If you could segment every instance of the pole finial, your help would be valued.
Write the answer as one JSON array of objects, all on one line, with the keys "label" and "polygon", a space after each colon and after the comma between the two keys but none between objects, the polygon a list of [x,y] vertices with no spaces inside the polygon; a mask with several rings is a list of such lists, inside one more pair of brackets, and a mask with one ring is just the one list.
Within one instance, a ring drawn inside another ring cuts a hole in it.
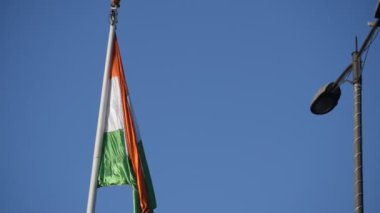
[{"label": "pole finial", "polygon": [[111,6],[111,10],[110,19],[111,25],[116,25],[117,21],[117,14],[118,16],[117,10],[120,6],[120,0],[112,0]]},{"label": "pole finial", "polygon": [[357,53],[358,49],[358,36],[355,36],[355,50]]},{"label": "pole finial", "polygon": [[120,0],[112,0],[111,6],[114,7],[120,7]]}]

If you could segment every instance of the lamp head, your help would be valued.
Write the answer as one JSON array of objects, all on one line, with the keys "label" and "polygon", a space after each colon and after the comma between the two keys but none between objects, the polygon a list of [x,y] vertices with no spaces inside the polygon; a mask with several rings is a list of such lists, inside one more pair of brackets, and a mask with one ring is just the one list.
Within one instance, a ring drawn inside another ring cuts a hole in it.
[{"label": "lamp head", "polygon": [[327,84],[320,89],[314,97],[311,105],[310,109],[313,114],[320,115],[325,114],[329,112],[336,106],[341,95],[341,91],[339,86],[334,82],[330,82],[332,83]]}]

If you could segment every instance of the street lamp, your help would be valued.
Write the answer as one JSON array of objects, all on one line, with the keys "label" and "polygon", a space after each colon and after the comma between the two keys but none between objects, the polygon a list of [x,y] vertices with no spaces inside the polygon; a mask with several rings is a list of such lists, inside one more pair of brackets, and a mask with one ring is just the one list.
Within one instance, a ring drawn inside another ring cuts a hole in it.
[{"label": "street lamp", "polygon": [[336,106],[340,97],[341,93],[340,87],[335,84],[337,83],[333,82],[330,82],[332,83],[327,84],[320,89],[315,96],[312,102],[311,109],[312,113],[319,115],[328,113],[329,112]]},{"label": "street lamp", "polygon": [[336,81],[327,84],[321,88],[313,98],[310,109],[313,114],[320,115],[330,112],[337,104],[341,94],[340,85],[347,81],[346,79],[352,71],[352,81],[348,81],[353,84],[354,92],[354,189],[355,213],[363,213],[363,185],[362,162],[362,110],[361,108],[362,104],[361,100],[362,90],[362,74],[361,67],[362,69],[361,57],[362,53],[366,50],[371,43],[373,36],[380,25],[380,0],[379,0],[376,9],[375,16],[376,20],[362,45],[358,51],[357,40],[356,41],[356,48],[352,55],[352,62],[341,74]]}]

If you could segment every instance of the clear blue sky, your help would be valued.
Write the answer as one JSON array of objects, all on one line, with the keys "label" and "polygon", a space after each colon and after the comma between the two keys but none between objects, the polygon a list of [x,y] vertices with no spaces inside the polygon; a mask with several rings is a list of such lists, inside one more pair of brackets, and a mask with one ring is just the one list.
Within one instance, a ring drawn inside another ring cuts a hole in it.
[{"label": "clear blue sky", "polygon": [[[363,41],[369,29],[367,22],[372,21],[377,0],[337,0],[333,1],[291,0],[286,1],[210,0],[179,1],[175,0],[123,0],[119,10],[118,37],[125,70],[153,179],[158,203],[157,213],[195,213],[202,212],[323,213],[353,212],[353,122],[352,88],[349,83],[342,86],[342,97],[336,109],[326,116],[313,116],[309,110],[310,101],[320,86],[334,80],[350,62],[356,34]],[[32,1],[21,0],[17,1],[3,1],[0,12],[0,132],[2,136],[0,155],[0,213],[51,213],[84,212],[86,207],[109,25],[109,0],[82,1],[74,0],[58,1],[38,0]],[[380,133],[379,128],[380,110],[380,43],[379,38],[372,45],[365,66],[363,84],[363,135],[365,210],[369,213],[380,213]],[[128,186],[98,189],[97,213],[113,212],[118,213],[132,212],[131,190]]]}]

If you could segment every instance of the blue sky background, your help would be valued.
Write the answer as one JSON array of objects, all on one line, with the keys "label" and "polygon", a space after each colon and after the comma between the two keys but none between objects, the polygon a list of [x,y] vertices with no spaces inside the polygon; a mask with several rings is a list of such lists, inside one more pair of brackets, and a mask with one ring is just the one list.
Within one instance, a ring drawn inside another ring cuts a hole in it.
[{"label": "blue sky background", "polygon": [[[237,0],[196,0],[188,1],[168,0],[156,1],[152,0],[134,1],[121,1],[117,33],[125,70],[153,179],[158,203],[157,213],[233,212],[294,213],[320,213],[353,212],[353,121],[352,88],[349,83],[342,86],[342,97],[336,109],[324,117],[310,114],[309,105],[316,91],[324,84],[334,80],[350,62],[356,34],[361,44],[370,29],[366,23],[373,20],[376,0],[320,0],[257,1]],[[3,1],[0,12],[0,132],[2,136],[0,153],[0,212],[9,213],[29,212],[38,213],[51,213],[84,212],[87,200],[109,25],[109,0],[79,1],[20,0],[16,1]],[[380,42],[378,38],[372,45],[364,68],[363,105],[364,204],[366,213],[380,212],[380,148],[379,113]],[[131,188],[127,187],[99,188],[96,212],[132,212]]]}]

